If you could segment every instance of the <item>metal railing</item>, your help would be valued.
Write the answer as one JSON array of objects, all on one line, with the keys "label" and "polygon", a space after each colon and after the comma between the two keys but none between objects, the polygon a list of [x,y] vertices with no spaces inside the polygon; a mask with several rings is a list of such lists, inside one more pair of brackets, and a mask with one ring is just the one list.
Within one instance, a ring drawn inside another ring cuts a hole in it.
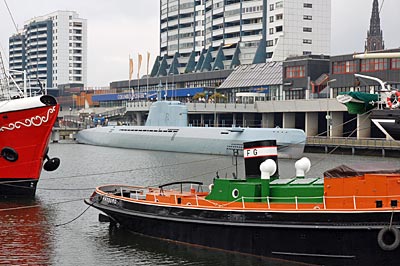
[{"label": "metal railing", "polygon": [[391,149],[400,149],[400,142],[395,140],[390,140],[375,138],[362,138],[356,139],[358,138],[338,137],[329,137],[331,138],[316,136],[307,137],[307,145],[315,145],[319,146],[328,145],[334,146],[351,147],[359,147],[382,149],[380,148]]},{"label": "metal railing", "polygon": [[[283,207],[274,208],[272,204],[287,204],[288,208],[293,204],[295,210],[304,209],[317,211],[320,210],[326,210],[330,209],[326,206],[336,200],[340,200],[342,207],[338,208],[332,208],[332,209],[355,210],[366,210],[379,208],[375,205],[377,200],[388,200],[397,202],[394,206],[390,206],[393,210],[400,208],[398,204],[400,200],[400,195],[376,196],[358,196],[354,195],[344,196],[305,196],[273,197],[269,196],[263,197],[239,197],[232,201],[222,204],[219,202],[215,202],[212,200],[208,200],[203,196],[199,197],[196,193],[193,195],[195,198],[195,203],[193,206],[205,206],[198,203],[202,201],[206,202],[218,208],[225,208],[240,201],[243,209],[260,209],[260,207],[252,205],[250,206],[245,206],[248,203],[266,204],[265,207],[270,210],[279,210]],[[155,193],[153,189],[145,188],[141,188],[140,192],[144,195],[150,192],[154,194],[154,202],[159,203],[157,196],[160,193]],[[175,204],[179,205],[177,199],[177,195],[183,195],[180,193],[178,194],[171,194],[175,199]],[[307,206],[314,205],[313,209],[300,207],[305,203]],[[142,200],[145,198],[134,195],[133,199]],[[381,210],[389,207],[389,206],[385,207],[382,206]],[[186,206],[192,206],[192,202]],[[124,198],[123,193],[121,193],[121,197]],[[359,202],[363,199],[363,203]],[[366,207],[365,202],[368,206]]]}]

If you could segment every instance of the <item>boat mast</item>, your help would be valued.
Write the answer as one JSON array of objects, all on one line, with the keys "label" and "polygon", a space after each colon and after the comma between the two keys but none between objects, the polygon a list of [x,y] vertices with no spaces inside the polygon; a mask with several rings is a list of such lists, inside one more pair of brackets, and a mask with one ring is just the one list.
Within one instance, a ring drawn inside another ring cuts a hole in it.
[{"label": "boat mast", "polygon": [[0,87],[1,91],[0,96],[0,100],[2,100],[7,98],[9,97],[6,97],[8,90],[7,77],[4,65],[3,60],[2,52],[0,50]]}]

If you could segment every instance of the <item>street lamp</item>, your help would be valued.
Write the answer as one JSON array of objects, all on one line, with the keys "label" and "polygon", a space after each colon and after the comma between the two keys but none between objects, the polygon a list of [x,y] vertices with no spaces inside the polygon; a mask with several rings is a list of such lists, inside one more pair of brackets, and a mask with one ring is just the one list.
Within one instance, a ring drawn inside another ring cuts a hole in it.
[{"label": "street lamp", "polygon": [[162,87],[162,83],[160,79],[159,81],[157,93],[156,99],[157,101],[161,101],[162,100],[161,93]]},{"label": "street lamp", "polygon": [[330,92],[330,88],[329,83],[337,81],[335,80],[337,79],[333,79],[328,81],[327,82],[327,87],[326,85],[327,95],[327,111],[326,115],[327,125],[327,138],[330,138],[331,136],[332,125],[332,121],[331,112],[329,110],[329,99],[331,94]]}]

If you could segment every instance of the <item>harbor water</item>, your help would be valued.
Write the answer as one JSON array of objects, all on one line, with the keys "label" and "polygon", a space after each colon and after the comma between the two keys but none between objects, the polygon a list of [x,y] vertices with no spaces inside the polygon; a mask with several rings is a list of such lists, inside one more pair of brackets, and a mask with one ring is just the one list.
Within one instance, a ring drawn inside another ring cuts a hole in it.
[{"label": "harbor water", "polygon": [[[43,172],[39,182],[35,200],[21,201],[1,200],[0,205],[0,265],[174,265],[188,265],[193,266],[208,265],[260,265],[277,266],[298,264],[186,245],[137,235],[98,220],[99,211],[89,207],[83,203],[83,199],[88,198],[96,186],[108,184],[127,184],[145,186],[157,186],[168,182],[188,180],[204,182],[206,189],[218,172],[220,178],[231,177],[236,170],[234,159],[228,156],[217,156],[136,150],[92,146],[67,143],[50,144],[50,157],[58,157],[62,160],[59,169],[54,172]],[[346,155],[304,154],[311,159],[313,166],[307,176],[312,177],[322,176],[323,171],[341,164],[371,161],[390,161],[400,166],[399,160],[392,158],[353,156]],[[294,166],[295,160],[279,159],[279,171],[281,178],[294,177],[295,171]],[[243,158],[238,158],[238,175],[241,179],[244,175]]]}]

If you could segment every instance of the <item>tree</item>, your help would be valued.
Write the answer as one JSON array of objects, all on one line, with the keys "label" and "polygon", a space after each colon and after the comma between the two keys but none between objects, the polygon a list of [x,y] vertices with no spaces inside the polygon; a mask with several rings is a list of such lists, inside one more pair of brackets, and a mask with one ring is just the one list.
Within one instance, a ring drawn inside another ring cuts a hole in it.
[{"label": "tree", "polygon": [[226,102],[224,101],[228,98],[226,96],[220,93],[217,92],[210,96],[211,100],[212,99],[217,103]]}]

